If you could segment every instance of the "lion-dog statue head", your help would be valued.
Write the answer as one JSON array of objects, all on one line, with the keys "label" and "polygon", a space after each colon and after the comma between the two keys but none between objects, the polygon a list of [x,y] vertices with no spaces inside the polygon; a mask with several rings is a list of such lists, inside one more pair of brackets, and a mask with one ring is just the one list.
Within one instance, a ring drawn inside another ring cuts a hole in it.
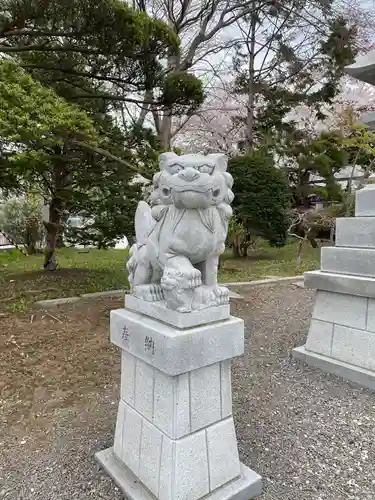
[{"label": "lion-dog statue head", "polygon": [[153,184],[154,190],[151,196],[151,204],[166,205],[174,205],[179,209],[205,209],[216,206],[225,205],[230,205],[234,197],[232,192],[233,178],[227,171],[228,158],[222,154],[205,155],[197,154],[178,155],[170,152],[161,154],[159,160],[160,172],[154,175]]}]

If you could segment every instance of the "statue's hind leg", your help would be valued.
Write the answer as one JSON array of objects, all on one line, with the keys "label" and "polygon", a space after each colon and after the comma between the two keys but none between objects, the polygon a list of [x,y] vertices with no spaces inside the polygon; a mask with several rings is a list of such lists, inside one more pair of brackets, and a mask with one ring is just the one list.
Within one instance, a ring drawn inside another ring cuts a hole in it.
[{"label": "statue's hind leg", "polygon": [[154,269],[149,260],[144,259],[138,263],[132,285],[134,295],[146,301],[158,301],[163,299],[163,293],[160,285],[161,271]]}]

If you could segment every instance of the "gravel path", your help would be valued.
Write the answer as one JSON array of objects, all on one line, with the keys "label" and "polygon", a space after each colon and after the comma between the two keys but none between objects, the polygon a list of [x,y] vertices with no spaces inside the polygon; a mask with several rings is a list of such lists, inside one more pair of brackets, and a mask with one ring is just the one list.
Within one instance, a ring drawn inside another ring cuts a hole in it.
[{"label": "gravel path", "polygon": [[[290,360],[290,353],[293,347],[304,343],[314,294],[291,284],[240,289],[246,301],[237,305],[237,314],[245,319],[247,331],[246,354],[236,362],[233,370],[234,406],[241,459],[264,477],[265,486],[262,500],[375,500],[374,446],[375,422],[375,395],[317,370],[301,366]],[[33,395],[32,405],[20,415],[18,393],[2,392],[0,422],[0,498],[8,500],[119,500],[123,498],[111,481],[99,470],[93,459],[94,452],[112,445],[117,404],[119,365],[109,345],[100,349],[100,365],[93,368],[105,374],[105,380],[95,386],[83,377],[80,383],[82,388],[69,398],[60,397],[60,403],[51,406],[43,394],[43,382],[33,383],[27,388]],[[77,328],[77,319],[86,324],[92,336],[106,336],[106,321],[99,320],[96,306],[94,319],[87,313],[70,313],[63,317],[64,325],[53,324],[53,333],[58,337],[60,328]],[[78,367],[87,354],[84,343],[75,349],[75,362]],[[56,388],[61,382],[58,377],[66,376],[56,367]],[[59,394],[56,390],[53,394],[57,402]],[[106,308],[119,306],[113,302]],[[72,363],[70,350],[67,361]],[[32,368],[42,370],[42,364]],[[23,327],[30,329],[28,320]],[[8,365],[7,370],[18,369]],[[18,324],[17,331],[23,326]]]},{"label": "gravel path", "polygon": [[375,422],[375,396],[368,391],[335,377],[291,361],[290,356],[292,348],[305,342],[314,292],[290,286],[260,287],[251,293],[251,299],[238,311],[245,320],[247,329],[246,356],[236,362],[233,377],[235,410],[240,452],[244,461],[263,476],[265,485],[262,500],[375,500],[374,444]]}]

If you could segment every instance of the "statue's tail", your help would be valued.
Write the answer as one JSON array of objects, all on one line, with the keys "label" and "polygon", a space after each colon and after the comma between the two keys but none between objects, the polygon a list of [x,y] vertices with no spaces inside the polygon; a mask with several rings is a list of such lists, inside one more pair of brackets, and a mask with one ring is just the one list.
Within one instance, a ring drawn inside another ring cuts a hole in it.
[{"label": "statue's tail", "polygon": [[128,278],[131,285],[133,284],[134,278],[139,257],[139,251],[146,243],[149,236],[155,225],[156,221],[153,219],[150,206],[145,201],[140,201],[138,204],[135,216],[135,225],[136,243],[131,248],[129,252],[130,257],[126,265],[129,274]]}]

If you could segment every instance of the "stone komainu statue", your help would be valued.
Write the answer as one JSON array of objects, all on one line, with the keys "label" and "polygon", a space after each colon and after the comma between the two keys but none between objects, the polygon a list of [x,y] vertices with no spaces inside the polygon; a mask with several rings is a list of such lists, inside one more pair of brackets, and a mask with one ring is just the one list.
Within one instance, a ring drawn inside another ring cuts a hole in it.
[{"label": "stone komainu statue", "polygon": [[230,205],[233,199],[232,187],[233,183],[232,176],[226,172],[228,159],[225,155],[219,154],[203,155],[195,154],[179,156],[173,153],[165,153],[160,156],[160,172],[154,175],[151,199],[152,208],[143,201],[139,202],[135,217],[136,244],[132,246],[128,263],[129,280],[134,295],[147,301],[165,300],[167,307],[181,312],[185,312],[225,304],[229,301],[228,290],[217,285],[217,273],[219,256],[224,250],[228,227],[228,220],[232,213]]}]

